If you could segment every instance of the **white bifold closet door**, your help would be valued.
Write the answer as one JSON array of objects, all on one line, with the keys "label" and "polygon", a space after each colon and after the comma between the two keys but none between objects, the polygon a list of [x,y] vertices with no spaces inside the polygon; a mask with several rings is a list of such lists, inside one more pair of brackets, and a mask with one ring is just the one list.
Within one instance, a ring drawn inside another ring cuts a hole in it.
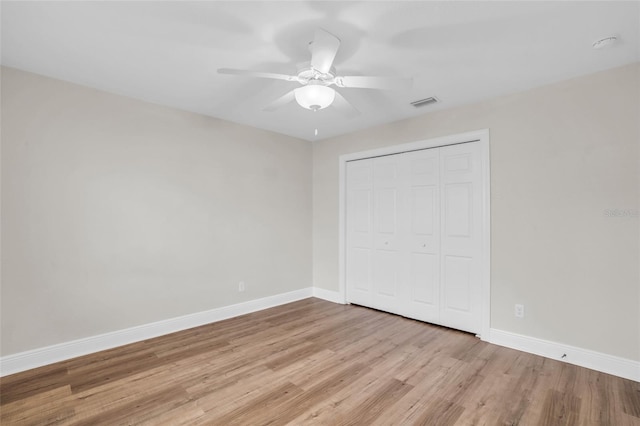
[{"label": "white bifold closet door", "polygon": [[481,332],[482,296],[481,290],[482,182],[480,146],[477,142],[461,144],[347,162],[347,204],[346,273],[347,301],[417,319],[475,333]]}]

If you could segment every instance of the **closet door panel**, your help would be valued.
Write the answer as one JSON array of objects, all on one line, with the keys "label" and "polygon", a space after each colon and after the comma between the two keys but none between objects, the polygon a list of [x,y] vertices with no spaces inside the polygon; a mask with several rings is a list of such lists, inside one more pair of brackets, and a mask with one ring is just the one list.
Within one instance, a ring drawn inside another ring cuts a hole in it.
[{"label": "closet door panel", "polygon": [[347,180],[346,251],[346,284],[349,302],[370,306],[372,302],[372,280],[371,271],[373,243],[373,163],[370,159],[346,163]]},{"label": "closet door panel", "polygon": [[369,293],[371,292],[371,249],[355,248],[351,248],[349,254],[350,262],[348,267],[351,272],[351,283],[354,289],[358,291]]},{"label": "closet door panel", "polygon": [[439,267],[439,257],[433,254],[411,253],[411,269],[410,273],[411,293],[411,302],[420,305],[417,310],[426,309],[438,309]]},{"label": "closet door panel", "polygon": [[371,221],[372,217],[372,190],[369,188],[354,188],[351,194],[350,221],[351,242],[354,246],[361,247],[369,247],[372,242],[372,226]]},{"label": "closet door panel", "polygon": [[402,289],[401,280],[403,269],[401,252],[403,248],[403,243],[399,226],[399,215],[401,215],[401,179],[400,156],[396,155],[373,158],[373,237],[372,274],[373,307],[400,314],[401,304],[399,293]]},{"label": "closet door panel", "polygon": [[445,309],[468,313],[471,309],[470,288],[471,290],[471,264],[474,260],[468,257],[452,256],[443,256],[443,285]]},{"label": "closet door panel", "polygon": [[440,272],[440,249],[439,245],[440,231],[439,149],[430,149],[406,153],[404,159],[405,169],[409,171],[406,183],[408,198],[405,216],[408,225],[406,230],[407,238],[406,256],[408,257],[408,274],[407,278],[406,309],[411,317],[430,322],[438,322],[439,318]]},{"label": "closet door panel", "polygon": [[472,237],[471,233],[473,224],[472,222],[473,212],[472,206],[473,192],[473,187],[472,183],[466,182],[461,183],[447,183],[444,187],[444,201],[445,205],[444,212],[446,216],[444,216],[444,222],[445,226],[444,233],[449,240],[450,245],[460,244],[464,245],[468,243],[468,239]]},{"label": "closet door panel", "polygon": [[399,160],[398,156],[388,156],[373,159],[373,179],[374,201],[373,209],[374,227],[374,246],[376,249],[397,251],[399,248],[398,212],[400,199],[399,194],[400,179],[399,174]]},{"label": "closet door panel", "polygon": [[398,253],[394,251],[380,250],[376,250],[373,256],[374,260],[372,265],[373,273],[373,287],[375,291],[375,295],[381,303],[383,299],[397,297],[398,287],[398,273],[400,265]]},{"label": "closet door panel", "polygon": [[442,225],[441,240],[441,303],[440,316],[442,325],[476,333],[481,332],[481,232],[482,176],[479,145],[474,143],[467,143],[440,148],[441,184],[442,197],[441,214]]}]

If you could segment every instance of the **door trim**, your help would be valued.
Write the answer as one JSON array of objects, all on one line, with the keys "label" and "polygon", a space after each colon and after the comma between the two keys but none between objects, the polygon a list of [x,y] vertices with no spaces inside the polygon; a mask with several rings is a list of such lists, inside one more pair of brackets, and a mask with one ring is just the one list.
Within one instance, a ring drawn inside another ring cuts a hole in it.
[{"label": "door trim", "polygon": [[481,332],[479,336],[482,340],[489,341],[490,335],[490,318],[491,314],[490,305],[491,296],[490,291],[490,252],[491,248],[490,233],[491,218],[490,211],[490,138],[489,129],[480,130],[385,147],[359,152],[341,155],[339,159],[339,291],[340,299],[343,303],[347,303],[346,292],[346,163],[350,161],[395,154],[412,151],[470,142],[479,143],[481,147],[483,200],[482,205],[482,222],[483,226],[482,239],[482,275],[481,279],[482,303],[482,316]]}]

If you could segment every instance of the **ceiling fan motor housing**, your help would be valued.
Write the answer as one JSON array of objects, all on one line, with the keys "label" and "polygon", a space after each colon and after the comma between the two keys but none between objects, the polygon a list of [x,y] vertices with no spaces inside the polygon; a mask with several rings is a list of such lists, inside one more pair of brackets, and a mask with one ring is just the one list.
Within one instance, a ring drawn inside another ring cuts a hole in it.
[{"label": "ceiling fan motor housing", "polygon": [[335,75],[335,68],[332,67],[328,73],[323,73],[317,70],[307,63],[303,67],[299,68],[297,76],[300,83],[304,85],[311,84],[321,84],[327,86],[334,83]]}]

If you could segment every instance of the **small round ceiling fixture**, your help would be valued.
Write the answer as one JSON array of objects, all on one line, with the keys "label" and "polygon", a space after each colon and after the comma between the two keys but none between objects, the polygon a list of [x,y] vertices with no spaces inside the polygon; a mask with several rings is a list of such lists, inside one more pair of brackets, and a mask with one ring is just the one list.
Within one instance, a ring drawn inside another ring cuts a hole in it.
[{"label": "small round ceiling fixture", "polygon": [[593,43],[592,45],[593,49],[600,49],[608,47],[611,47],[617,40],[617,36],[612,35],[598,40]]}]

